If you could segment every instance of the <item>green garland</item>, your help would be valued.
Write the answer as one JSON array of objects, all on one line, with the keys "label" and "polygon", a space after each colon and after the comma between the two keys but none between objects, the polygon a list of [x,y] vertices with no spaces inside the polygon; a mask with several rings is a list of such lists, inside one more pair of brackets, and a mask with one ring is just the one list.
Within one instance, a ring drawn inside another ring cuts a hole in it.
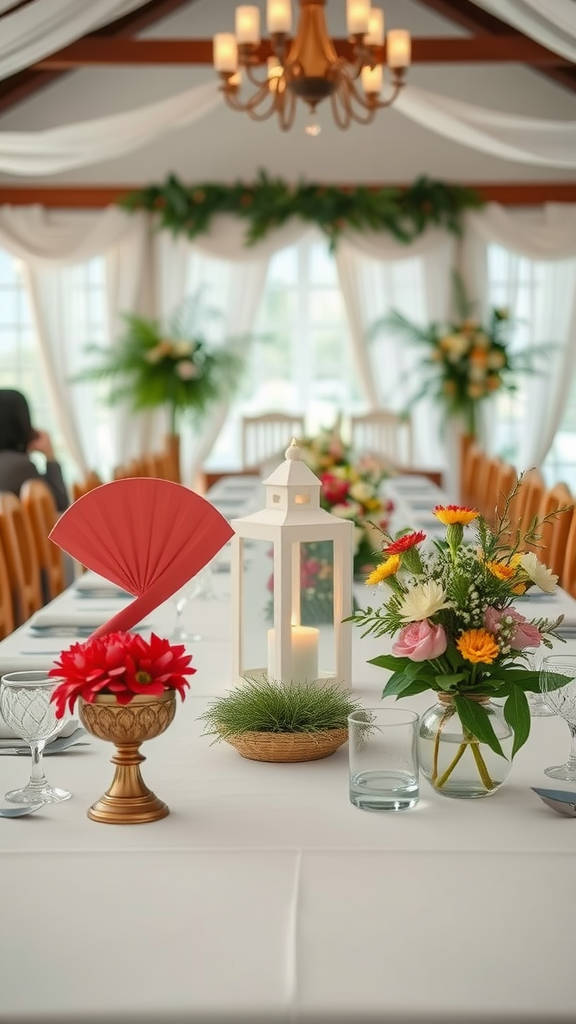
[{"label": "green garland", "polygon": [[270,231],[281,226],[294,217],[316,225],[328,236],[332,249],[345,228],[356,230],[387,230],[399,241],[408,244],[420,235],[430,225],[440,226],[455,234],[461,232],[461,215],[464,210],[482,205],[481,197],[473,189],[420,177],[407,190],[396,187],[371,188],[363,185],[344,189],[333,185],[307,184],[290,185],[280,179],[272,179],[261,169],[255,184],[247,185],[239,181],[232,185],[205,183],[187,187],[171,174],[162,185],[153,185],[125,196],[119,204],[129,211],[144,209],[159,214],[160,227],[193,238],[207,231],[215,214],[231,213],[247,221],[246,245],[253,245]]}]

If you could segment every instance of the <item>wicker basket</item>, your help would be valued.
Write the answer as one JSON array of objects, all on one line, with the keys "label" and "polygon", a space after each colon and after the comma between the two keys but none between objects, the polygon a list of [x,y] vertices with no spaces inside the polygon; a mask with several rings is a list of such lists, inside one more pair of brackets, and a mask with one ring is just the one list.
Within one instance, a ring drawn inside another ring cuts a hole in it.
[{"label": "wicker basket", "polygon": [[297,732],[291,733],[247,732],[222,737],[237,749],[242,756],[248,759],[267,762],[301,762],[319,759],[329,756],[348,739],[348,728],[312,733]]}]

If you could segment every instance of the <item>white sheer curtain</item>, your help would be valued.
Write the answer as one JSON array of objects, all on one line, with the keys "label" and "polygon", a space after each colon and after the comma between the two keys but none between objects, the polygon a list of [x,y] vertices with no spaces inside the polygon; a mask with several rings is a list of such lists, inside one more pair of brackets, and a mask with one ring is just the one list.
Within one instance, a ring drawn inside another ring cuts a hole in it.
[{"label": "white sheer curtain", "polygon": [[[453,237],[439,231],[430,231],[411,245],[403,245],[387,234],[347,235],[339,244],[336,255],[339,278],[349,322],[360,377],[371,405],[402,411],[411,395],[418,389],[418,365],[423,353],[418,349],[412,349],[387,331],[369,344],[366,339],[373,324],[394,309],[423,327],[432,320],[444,321],[448,317],[451,297],[451,271],[454,265],[456,244]],[[414,458],[417,465],[444,469],[450,492],[457,490],[457,482],[453,477],[457,459],[451,430],[441,431],[439,410],[426,400],[415,405],[412,414],[415,445]]]},{"label": "white sheer curtain", "polygon": [[[238,223],[234,218],[223,218],[224,224],[219,219],[213,230],[192,244],[182,237],[175,238],[164,231],[155,238],[155,261],[157,269],[157,302],[159,319],[166,321],[187,295],[193,294],[205,283],[209,270],[207,262],[218,259],[218,305],[223,315],[221,323],[223,340],[231,338],[243,338],[245,351],[248,337],[252,330],[263,292],[268,263],[265,246],[257,253],[245,247],[242,234],[237,231]],[[181,457],[184,482],[194,483],[222,428],[228,412],[227,402],[221,402],[213,406],[199,434],[192,432],[183,420],[181,435],[182,452]]]},{"label": "white sheer curtain", "polygon": [[[70,295],[70,267],[102,255],[106,257],[106,284],[109,332],[115,332],[118,326],[117,315],[124,310],[138,312],[144,296],[143,284],[147,254],[148,220],[144,214],[130,216],[117,208],[110,208],[99,214],[61,214],[48,212],[39,207],[1,207],[0,212],[0,246],[22,261],[24,268],[24,277],[30,296],[34,321],[53,405],[66,443],[80,470],[85,473],[95,463],[93,424],[93,389],[80,385],[71,390],[68,379],[83,367],[82,348],[90,339],[77,337]],[[117,459],[122,459],[127,441],[128,428],[117,423]]]},{"label": "white sheer curtain", "polygon": [[576,6],[573,0],[473,0],[476,4],[503,20],[549,49],[576,63]]},{"label": "white sheer curtain", "polygon": [[[540,211],[520,211],[508,210],[490,203],[484,210],[467,215],[464,250],[464,267],[469,293],[480,298],[485,314],[490,303],[488,291],[488,247],[492,241],[509,251],[506,299],[513,317],[517,307],[519,258],[524,257],[538,263],[538,293],[534,295],[528,331],[530,346],[550,345],[546,359],[539,372],[526,378],[523,385],[527,413],[520,434],[520,446],[517,469],[522,470],[543,463],[561,421],[576,366],[576,206],[564,204],[549,204]],[[488,444],[493,436],[493,421],[488,416],[485,422]]]},{"label": "white sheer curtain", "polygon": [[[0,25],[0,79],[18,72],[99,27],[121,17],[144,4],[145,0],[81,0],[35,0],[4,16]],[[14,0],[10,4],[2,0],[0,11],[14,5]]]}]

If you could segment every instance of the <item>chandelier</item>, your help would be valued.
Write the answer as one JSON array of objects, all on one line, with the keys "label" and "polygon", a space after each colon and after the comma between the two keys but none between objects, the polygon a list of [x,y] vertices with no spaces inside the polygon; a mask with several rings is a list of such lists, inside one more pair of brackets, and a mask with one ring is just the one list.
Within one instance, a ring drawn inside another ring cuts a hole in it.
[{"label": "chandelier", "polygon": [[[247,113],[252,118],[261,122],[276,113],[281,130],[291,129],[295,118],[297,99],[301,99],[309,107],[309,121],[305,130],[312,137],[320,132],[316,111],[317,104],[329,97],[335,124],[342,129],[348,128],[353,120],[366,125],[373,120],[377,110],[392,105],[401,88],[410,59],[410,34],[404,29],[388,30],[384,50],[384,15],[381,9],[371,7],[370,0],[347,0],[347,26],[351,47],[351,59],[339,56],[327,31],[324,13],[325,0],[300,0],[300,17],[295,37],[291,40],[292,14],[290,0],[267,0],[267,24],[273,56],[269,57],[264,75],[257,69],[260,64],[260,12],[257,6],[240,6],[236,8],[235,33],[217,33],[213,40],[214,67],[222,79],[221,89],[228,105],[235,110]],[[253,94],[243,102],[240,93],[243,73],[254,88]],[[382,97],[384,53],[390,74],[388,95]]]}]

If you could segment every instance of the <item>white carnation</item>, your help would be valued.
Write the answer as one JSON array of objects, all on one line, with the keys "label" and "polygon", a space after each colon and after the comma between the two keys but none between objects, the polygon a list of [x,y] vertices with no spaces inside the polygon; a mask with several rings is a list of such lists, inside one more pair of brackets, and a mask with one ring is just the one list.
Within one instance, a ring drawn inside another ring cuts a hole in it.
[{"label": "white carnation", "polygon": [[446,601],[446,593],[440,582],[430,580],[417,585],[404,596],[399,609],[402,621],[407,622],[421,621],[432,616],[441,609],[453,607],[452,602]]}]

